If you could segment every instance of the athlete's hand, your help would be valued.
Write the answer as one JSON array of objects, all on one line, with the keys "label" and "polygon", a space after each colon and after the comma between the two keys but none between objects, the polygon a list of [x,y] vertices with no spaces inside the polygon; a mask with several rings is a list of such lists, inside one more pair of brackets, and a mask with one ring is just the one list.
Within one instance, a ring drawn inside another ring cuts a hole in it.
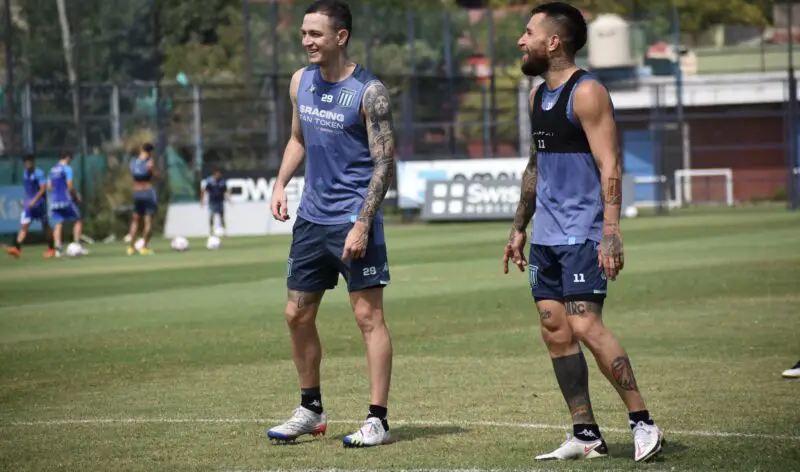
[{"label": "athlete's hand", "polygon": [[351,259],[359,259],[365,257],[369,235],[369,229],[366,224],[357,221],[349,232],[345,241],[343,252],[341,257],[342,261],[346,262]]},{"label": "athlete's hand", "polygon": [[274,185],[271,201],[271,208],[274,219],[280,221],[284,222],[290,219],[288,212],[287,196],[283,187],[278,185]]},{"label": "athlete's hand", "polygon": [[518,231],[517,229],[512,227],[509,237],[509,240],[504,251],[503,264],[504,274],[509,273],[509,261],[513,262],[518,267],[520,271],[524,271],[527,265],[527,261],[524,254],[524,249],[526,241],[526,233]]},{"label": "athlete's hand", "polygon": [[598,265],[603,269],[608,280],[614,281],[624,266],[624,254],[621,234],[618,226],[613,226],[606,225],[602,239],[598,249]]}]

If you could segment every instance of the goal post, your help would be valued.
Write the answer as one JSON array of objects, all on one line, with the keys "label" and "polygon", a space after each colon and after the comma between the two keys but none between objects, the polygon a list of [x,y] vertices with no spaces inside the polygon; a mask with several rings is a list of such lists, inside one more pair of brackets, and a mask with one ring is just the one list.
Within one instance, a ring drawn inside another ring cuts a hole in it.
[{"label": "goal post", "polygon": [[[691,205],[723,205],[734,206],[733,171],[729,168],[716,168],[714,169],[679,169],[674,172],[674,179],[670,180],[666,175],[640,175],[634,177],[634,184],[651,188],[655,185],[665,186],[664,196],[665,201],[659,202],[655,196],[658,192],[652,191],[654,199],[637,199],[634,206],[641,208],[651,208],[663,205],[667,208],[673,209]],[[651,190],[644,193],[650,194]]]},{"label": "goal post", "polygon": [[727,206],[734,206],[733,172],[731,168],[716,168],[714,169],[680,169],[675,171],[675,193],[677,206],[704,204],[723,204]]}]

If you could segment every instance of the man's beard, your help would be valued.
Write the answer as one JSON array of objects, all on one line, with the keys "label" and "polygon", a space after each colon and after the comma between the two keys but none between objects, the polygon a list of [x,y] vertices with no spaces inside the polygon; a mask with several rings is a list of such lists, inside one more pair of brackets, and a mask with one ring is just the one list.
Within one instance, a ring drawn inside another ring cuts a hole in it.
[{"label": "man's beard", "polygon": [[524,62],[521,66],[521,71],[527,76],[534,77],[539,76],[543,74],[548,71],[549,65],[549,58],[545,57],[536,58],[529,54],[528,60]]}]

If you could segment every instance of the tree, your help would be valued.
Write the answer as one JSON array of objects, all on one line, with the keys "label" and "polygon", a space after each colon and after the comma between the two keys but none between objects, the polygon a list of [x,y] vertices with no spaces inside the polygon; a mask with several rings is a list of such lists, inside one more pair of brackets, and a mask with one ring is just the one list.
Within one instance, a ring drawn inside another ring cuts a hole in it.
[{"label": "tree", "polygon": [[165,77],[172,78],[183,71],[193,82],[211,81],[218,79],[235,82],[241,80],[244,73],[244,45],[242,17],[241,12],[236,8],[230,6],[225,8],[223,16],[218,17],[219,22],[215,27],[213,34],[215,41],[209,41],[200,34],[191,36],[182,43],[174,42],[170,39],[164,41],[164,60],[161,68]]}]

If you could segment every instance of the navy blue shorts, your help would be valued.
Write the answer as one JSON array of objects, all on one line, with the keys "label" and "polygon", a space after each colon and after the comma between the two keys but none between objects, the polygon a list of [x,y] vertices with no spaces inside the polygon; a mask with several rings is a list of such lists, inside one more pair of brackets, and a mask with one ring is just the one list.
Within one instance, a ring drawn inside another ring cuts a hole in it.
[{"label": "navy blue shorts", "polygon": [[48,224],[47,217],[47,206],[43,201],[31,208],[25,208],[22,212],[20,218],[20,222],[22,225],[29,224],[34,221],[38,221],[44,224]]},{"label": "navy blue shorts", "polygon": [[529,259],[529,280],[533,297],[536,301],[549,299],[562,301],[569,300],[602,301],[607,293],[607,278],[602,268],[598,266],[598,243],[587,240],[584,244],[553,246],[546,246],[531,244]]},{"label": "navy blue shorts", "polygon": [[388,285],[390,281],[389,266],[382,222],[374,222],[370,230],[366,254],[362,259],[351,259],[346,263],[341,260],[346,238],[353,225],[352,223],[336,225],[322,225],[313,223],[298,217],[293,227],[292,242],[287,267],[287,289],[305,292],[315,292],[336,288],[340,274],[345,278],[349,292]]},{"label": "navy blue shorts", "polygon": [[51,207],[49,211],[49,220],[51,225],[61,224],[67,222],[77,221],[81,219],[80,211],[78,207],[73,201],[63,206],[59,205],[55,208]]},{"label": "navy blue shorts", "polygon": [[154,189],[150,188],[150,189],[134,191],[133,200],[133,213],[142,216],[156,216],[158,208],[156,194]]},{"label": "navy blue shorts", "polygon": [[213,216],[213,215],[218,214],[216,215],[224,216],[224,203],[222,202],[209,202],[208,206],[209,214]]}]

